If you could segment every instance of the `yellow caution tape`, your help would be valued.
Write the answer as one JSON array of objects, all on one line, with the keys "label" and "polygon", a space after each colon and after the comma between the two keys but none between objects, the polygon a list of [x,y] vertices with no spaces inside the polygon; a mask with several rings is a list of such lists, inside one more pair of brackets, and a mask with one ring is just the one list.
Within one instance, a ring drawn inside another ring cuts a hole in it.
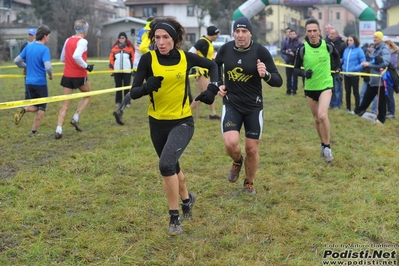
[{"label": "yellow caution tape", "polygon": [[[88,60],[87,63],[109,63],[109,60]],[[17,67],[19,66],[13,65],[10,65],[6,66],[0,66],[0,69],[19,68]],[[64,62],[53,62],[50,64],[55,65],[64,65]]]},{"label": "yellow caution tape", "polygon": [[[0,110],[4,109],[8,109],[25,106],[38,104],[55,102],[86,97],[91,96],[114,92],[129,89],[132,87],[130,86],[125,86],[123,87],[113,88],[101,90],[86,92],[77,93],[73,94],[63,95],[48,97],[39,98],[26,100],[21,100],[17,101],[7,102],[0,103]],[[196,77],[196,74],[191,74],[193,75],[189,75],[189,78],[193,78]],[[105,72],[109,73],[109,71]]]},{"label": "yellow caution tape", "polygon": [[0,110],[3,109],[7,109],[26,106],[31,105],[46,103],[62,101],[73,99],[81,98],[91,96],[97,95],[124,90],[128,89],[131,87],[129,86],[124,86],[126,87],[122,87],[100,90],[96,91],[84,92],[73,94],[63,95],[48,97],[39,98],[26,100],[21,100],[17,101],[0,103]]},{"label": "yellow caution tape", "polygon": [[[386,70],[386,69],[380,74],[373,74],[362,72],[347,72],[341,71],[340,74],[354,75],[365,76],[372,76],[381,77],[382,75]],[[295,66],[287,64],[279,63],[279,61],[277,61],[276,60],[275,65],[280,66],[291,68],[295,68],[293,67]],[[335,73],[336,72],[332,70],[331,73]],[[303,70],[303,67],[302,68]]]}]

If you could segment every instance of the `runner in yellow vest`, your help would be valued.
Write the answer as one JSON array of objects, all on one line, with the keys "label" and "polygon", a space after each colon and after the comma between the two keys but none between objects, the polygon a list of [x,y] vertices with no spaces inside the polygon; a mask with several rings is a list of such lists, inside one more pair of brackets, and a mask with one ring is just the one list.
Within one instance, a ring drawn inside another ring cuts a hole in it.
[{"label": "runner in yellow vest", "polygon": [[[205,57],[211,60],[213,59],[214,48],[212,42],[216,40],[219,36],[219,30],[216,26],[211,26],[207,28],[207,35],[203,36],[195,43],[193,47],[190,48],[189,52],[195,53],[203,57]],[[201,92],[206,90],[209,83],[209,77],[208,70],[203,68],[198,67],[196,68],[198,76],[197,83],[198,87]],[[211,103],[210,108],[210,114],[208,118],[214,120],[220,120],[220,116],[216,114],[215,105]],[[198,101],[193,101],[190,108],[195,109],[200,102]]]}]

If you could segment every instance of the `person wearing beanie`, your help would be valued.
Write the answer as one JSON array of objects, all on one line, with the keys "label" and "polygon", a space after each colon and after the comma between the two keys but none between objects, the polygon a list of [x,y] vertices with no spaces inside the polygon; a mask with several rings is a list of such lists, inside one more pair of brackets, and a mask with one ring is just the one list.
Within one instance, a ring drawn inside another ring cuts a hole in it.
[{"label": "person wearing beanie", "polygon": [[[150,29],[150,24],[154,17],[148,17],[146,21],[145,27],[139,30],[136,37],[136,43],[134,51],[134,59],[133,63],[132,76],[134,76],[138,66],[140,60],[142,55],[152,50],[150,39],[148,37],[148,32]],[[130,106],[131,101],[130,92],[128,92],[124,97],[122,101],[117,110],[113,111],[113,116],[115,117],[116,123],[120,125],[124,125],[123,116],[123,112],[125,108]]]},{"label": "person wearing beanie", "polygon": [[[60,61],[65,63],[64,68],[63,75],[61,79],[61,85],[63,88],[63,94],[66,95],[72,94],[75,89],[78,89],[82,92],[87,92],[91,91],[91,84],[88,78],[88,72],[92,71],[95,65],[87,63],[88,49],[88,41],[85,39],[88,33],[89,25],[85,20],[76,20],[74,23],[74,29],[76,34],[70,37],[65,42],[61,54]],[[88,105],[90,101],[90,95],[82,98],[70,123],[77,131],[81,132],[82,130],[79,124],[80,115],[81,115]],[[70,105],[71,100],[65,100],[62,104],[59,112],[55,136],[56,139],[61,139],[63,133],[62,126],[68,109]]]},{"label": "person wearing beanie", "polygon": [[[130,86],[131,82],[133,63],[135,57],[135,53],[132,42],[128,40],[127,36],[125,32],[120,32],[118,35],[118,39],[114,43],[109,56],[109,69],[114,72],[110,75],[113,76],[116,88],[121,87]],[[115,92],[115,103],[118,107],[121,105],[123,98],[129,91],[129,88],[124,90]]]},{"label": "person wearing beanie", "polygon": [[[218,28],[214,26],[209,26],[207,29],[207,34],[201,37],[189,50],[189,52],[194,53],[207,58],[211,60],[213,59],[214,52],[214,48],[212,42],[218,38],[220,33]],[[197,89],[201,92],[206,90],[209,83],[209,77],[208,70],[198,67],[195,68],[197,75]],[[210,111],[208,118],[212,120],[220,120],[220,116],[216,113],[215,108],[215,104],[213,103],[209,105]],[[192,110],[196,109],[198,117],[198,112],[199,102],[197,101],[192,101],[191,106]]]},{"label": "person wearing beanie", "polygon": [[[219,85],[220,90],[219,95],[223,97],[223,108],[221,120],[222,135],[226,152],[233,162],[227,178],[230,183],[234,183],[238,180],[242,166],[244,166],[245,176],[243,183],[243,188],[246,193],[251,195],[256,194],[254,187],[254,181],[256,172],[259,165],[259,145],[262,134],[263,122],[263,95],[262,91],[263,81],[273,87],[281,87],[283,83],[281,76],[268,49],[259,43],[252,40],[252,25],[248,18],[242,17],[236,20],[233,24],[233,31],[234,41],[228,42],[221,47],[216,55],[215,62],[224,73],[219,72],[219,80],[224,81]],[[241,148],[240,141],[241,137],[240,132],[243,125],[245,131],[245,148]],[[243,150],[246,152],[243,157]]]},{"label": "person wearing beanie", "polygon": [[[340,54],[333,44],[321,38],[320,34],[321,32],[318,20],[310,17],[305,24],[305,34],[306,32],[305,42],[297,48],[295,55],[294,71],[300,76],[305,77],[305,95],[314,120],[316,130],[321,143],[321,151],[320,155],[328,164],[334,160],[330,143],[330,123],[328,115],[329,106],[332,96],[332,92],[334,84],[331,69],[331,65],[340,66]],[[335,73],[339,73],[339,69],[335,69]]]},{"label": "person wearing beanie", "polygon": [[[362,116],[372,102],[376,95],[378,96],[378,108],[377,117],[375,122],[379,124],[384,123],[386,119],[386,107],[385,85],[383,81],[380,76],[370,76],[369,82],[365,93],[359,107],[354,110],[355,114]],[[383,42],[384,34],[380,31],[376,31],[373,35],[374,48],[370,56],[370,60],[361,63],[363,67],[370,67],[370,74],[382,75],[380,69],[385,69],[389,64],[391,60],[391,56],[390,51],[386,44]]]}]

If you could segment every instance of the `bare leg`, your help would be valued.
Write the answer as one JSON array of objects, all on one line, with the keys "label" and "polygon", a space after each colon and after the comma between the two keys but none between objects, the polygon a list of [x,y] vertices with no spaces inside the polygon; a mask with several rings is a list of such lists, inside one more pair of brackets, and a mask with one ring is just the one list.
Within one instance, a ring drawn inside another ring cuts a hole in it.
[{"label": "bare leg", "polygon": [[[60,107],[58,118],[57,126],[62,127],[66,114],[67,111],[70,105],[71,100],[64,100],[66,101],[62,102],[61,109]],[[72,94],[72,92],[73,90],[69,88],[65,88],[64,86],[63,91],[63,95],[67,95]]]},{"label": "bare leg", "polygon": [[185,200],[189,198],[188,191],[187,189],[184,175],[182,171],[180,171],[177,175],[179,183],[179,194],[182,200]]},{"label": "bare leg", "polygon": [[246,138],[245,151],[246,149],[246,156],[244,162],[246,178],[249,182],[253,182],[256,173],[258,168],[259,162],[259,156],[258,149],[260,141],[259,139],[252,139]]},{"label": "bare leg", "polygon": [[330,124],[328,116],[328,109],[329,103],[331,99],[332,94],[331,90],[326,90],[320,95],[319,102],[317,102],[308,97],[307,100],[314,118],[316,129],[319,136],[321,142],[325,144],[330,144]]},{"label": "bare leg", "polygon": [[45,111],[39,109],[36,114],[33,124],[32,129],[32,131],[37,131],[37,130],[39,127],[41,123],[41,122],[45,115]]},{"label": "bare leg", "polygon": [[[76,114],[80,115],[86,108],[88,105],[90,100],[90,96],[88,97],[84,97],[80,102],[77,108],[76,113]],[[81,92],[87,92],[91,91],[91,86],[90,81],[87,81],[85,85],[84,85],[79,88]]]},{"label": "bare leg", "polygon": [[224,133],[223,134],[223,139],[226,151],[229,156],[236,162],[240,160],[241,154],[241,147],[239,143],[239,132],[237,131],[228,131]]},{"label": "bare leg", "polygon": [[169,210],[176,210],[178,209],[179,197],[179,182],[178,175],[175,174],[171,176],[163,176],[163,185],[166,195],[169,206]]}]

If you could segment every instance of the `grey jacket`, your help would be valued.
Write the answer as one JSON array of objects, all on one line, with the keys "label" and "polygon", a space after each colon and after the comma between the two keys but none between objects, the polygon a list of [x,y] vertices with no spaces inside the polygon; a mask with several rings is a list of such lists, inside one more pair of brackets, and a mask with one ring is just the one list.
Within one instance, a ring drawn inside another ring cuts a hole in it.
[{"label": "grey jacket", "polygon": [[[375,46],[373,51],[370,56],[369,66],[370,68],[370,74],[380,74],[380,68],[384,69],[388,66],[391,60],[391,57],[389,48],[384,44],[386,43],[382,43],[380,44]],[[371,87],[375,87],[381,85],[383,86],[383,83],[380,77],[375,76],[371,76],[370,79],[369,83]]]}]

